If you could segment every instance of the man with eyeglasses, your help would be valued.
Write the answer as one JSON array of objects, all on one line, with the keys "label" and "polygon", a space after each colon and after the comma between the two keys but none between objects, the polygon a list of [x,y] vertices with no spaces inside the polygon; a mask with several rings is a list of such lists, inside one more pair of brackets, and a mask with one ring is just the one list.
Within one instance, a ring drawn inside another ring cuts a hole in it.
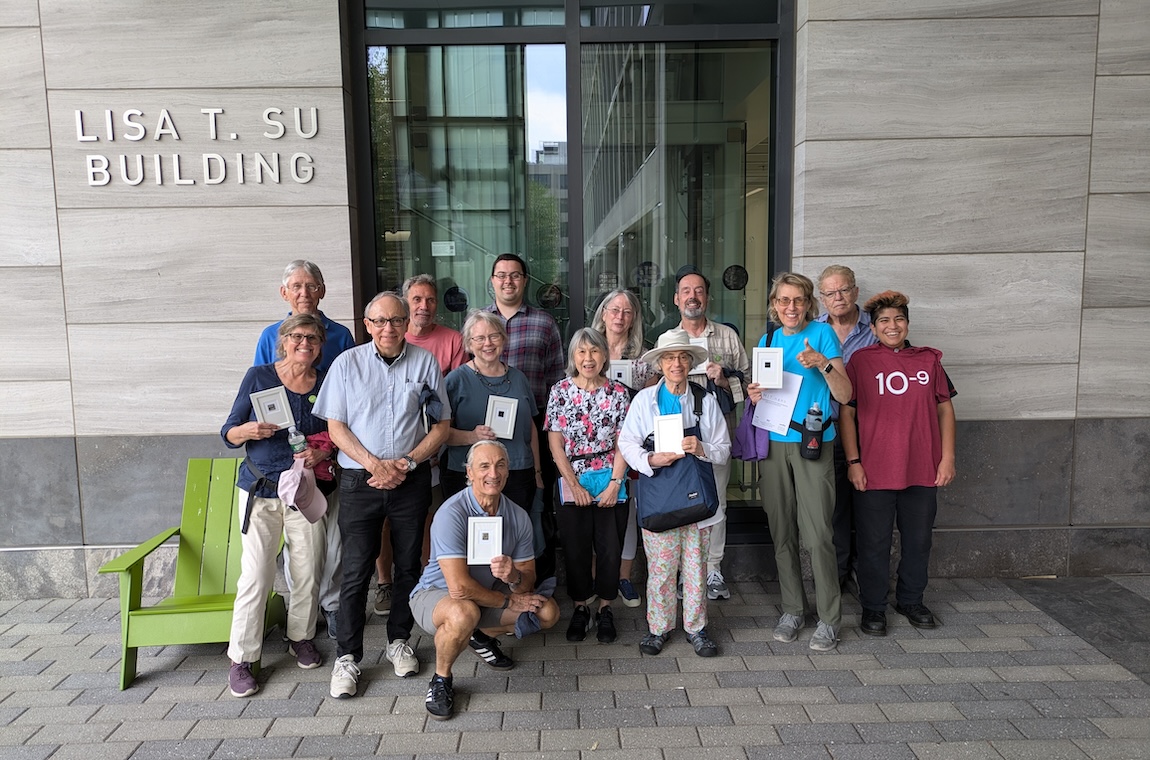
[{"label": "man with eyeglasses", "polygon": [[[496,300],[484,309],[499,315],[504,320],[508,336],[504,357],[507,364],[521,371],[527,378],[539,410],[545,410],[551,387],[564,377],[565,361],[562,340],[557,324],[551,314],[525,303],[528,275],[526,264],[520,256],[505,252],[496,257],[492,270],[491,281]],[[557,475],[548,447],[540,446],[540,464],[544,486],[543,493],[544,515],[553,515],[552,493]],[[538,562],[539,578],[546,578],[554,573],[554,547],[551,540]],[[533,417],[541,440],[547,440],[543,429],[544,411]]]},{"label": "man with eyeglasses", "polygon": [[[741,386],[737,378],[729,377],[728,371],[733,370],[742,373],[745,378],[750,371],[750,361],[738,333],[726,325],[708,319],[706,313],[709,302],[709,280],[692,265],[686,265],[677,272],[674,302],[680,311],[681,321],[679,326],[687,332],[693,343],[703,345],[709,357],[701,369],[706,378],[692,370],[692,377],[704,384],[709,380],[717,387],[731,391],[735,406],[743,399]],[[707,598],[711,600],[730,599],[730,592],[720,567],[725,553],[727,529],[726,508],[730,466],[728,462],[713,466],[719,499],[718,522],[711,526],[707,556]],[[735,413],[733,407],[724,413],[729,433],[733,440],[735,425]]]},{"label": "man with eyeglasses", "polygon": [[[878,341],[870,327],[870,317],[857,306],[859,291],[853,270],[844,265],[830,265],[823,270],[818,279],[817,287],[824,311],[815,321],[827,323],[833,328],[841,343],[844,366],[848,364],[853,353],[859,349]],[[854,490],[847,476],[848,469],[841,436],[834,439],[834,464],[836,484],[836,499],[832,521],[833,534],[841,591],[854,591],[852,578],[857,560],[857,552],[854,539],[853,496]],[[839,406],[832,398],[831,405],[832,418],[838,420]]]},{"label": "man with eyeglasses", "polygon": [[[326,317],[318,307],[326,292],[322,273],[316,264],[307,260],[297,259],[288,264],[284,271],[280,291],[281,296],[290,306],[289,316],[296,314],[317,314],[323,322],[327,335],[318,369],[325,372],[329,369],[336,356],[355,345],[354,337],[347,327]],[[278,343],[278,332],[282,320],[266,327],[258,339],[253,366],[275,362]],[[321,591],[321,604],[325,600]]]},{"label": "man with eyeglasses", "polygon": [[[342,614],[337,637],[336,659],[330,682],[330,695],[335,698],[355,697],[364,649],[363,638],[368,590],[380,550],[382,523],[389,521],[394,567],[394,594],[387,626],[388,644],[384,653],[399,678],[415,675],[420,667],[409,642],[414,620],[408,599],[420,573],[424,527],[431,500],[431,458],[446,440],[451,414],[439,364],[430,352],[406,342],[405,331],[410,317],[407,303],[393,291],[378,294],[365,308],[364,323],[373,341],[342,353],[332,366],[316,400],[313,413],[327,420],[329,433],[338,450],[343,472],[340,483],[341,511],[339,523],[343,547],[343,574],[340,601]],[[440,404],[438,420],[425,433],[422,411],[428,400]]]},{"label": "man with eyeglasses", "polygon": [[[401,292],[410,309],[410,318],[405,336],[407,342],[430,351],[436,359],[444,377],[466,361],[461,333],[436,322],[438,298],[437,286],[434,278],[427,274],[419,274],[407,279],[402,285]],[[393,593],[392,564],[389,533],[385,526],[381,542],[381,553],[377,561],[377,584],[373,612],[380,617],[390,614]],[[433,461],[433,479],[434,485],[432,512],[443,502],[442,491],[439,486],[438,464]],[[423,558],[429,555],[429,538],[425,530]]]},{"label": "man with eyeglasses", "polygon": [[[322,320],[327,336],[317,368],[326,373],[338,355],[355,346],[354,336],[347,327],[326,317],[318,307],[326,292],[322,271],[316,264],[307,260],[298,259],[289,263],[283,272],[280,295],[291,307],[288,317],[295,314],[315,314]],[[342,553],[338,522],[339,505],[338,492],[333,490],[327,497],[328,509],[323,519],[326,530],[325,560],[320,576],[319,602],[322,622],[326,623],[329,637],[336,638],[338,621]],[[253,366],[275,362],[279,340],[278,335],[282,320],[265,328],[258,339]],[[289,563],[284,561],[285,580],[291,590]],[[319,481],[325,489],[330,481]],[[285,555],[290,551],[285,547]]]}]

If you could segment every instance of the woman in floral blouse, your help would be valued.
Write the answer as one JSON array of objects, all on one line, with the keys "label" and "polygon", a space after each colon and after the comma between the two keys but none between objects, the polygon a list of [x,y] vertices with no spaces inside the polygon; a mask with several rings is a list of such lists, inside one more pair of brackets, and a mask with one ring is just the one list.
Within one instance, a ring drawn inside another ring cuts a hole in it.
[{"label": "woman in floral blouse", "polygon": [[615,445],[631,399],[625,386],[607,379],[608,348],[603,335],[586,327],[574,333],[569,346],[566,377],[552,387],[547,405],[545,425],[550,448],[561,478],[556,510],[560,539],[565,553],[568,593],[576,606],[566,635],[569,641],[582,641],[592,624],[588,601],[598,595],[600,608],[595,616],[598,642],[609,643],[617,639],[611,604],[618,596],[620,552],[628,514],[624,490],[626,466]]}]

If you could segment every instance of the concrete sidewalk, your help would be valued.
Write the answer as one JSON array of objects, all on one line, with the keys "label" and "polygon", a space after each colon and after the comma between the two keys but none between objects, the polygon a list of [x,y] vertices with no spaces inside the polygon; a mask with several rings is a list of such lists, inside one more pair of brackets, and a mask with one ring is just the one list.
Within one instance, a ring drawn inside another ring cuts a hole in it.
[{"label": "concrete sidewalk", "polygon": [[[359,697],[336,701],[327,695],[334,643],[321,633],[316,642],[329,662],[314,671],[298,670],[276,631],[266,644],[260,694],[244,700],[229,696],[224,644],[141,649],[138,679],[126,692],[116,689],[119,652],[118,601],[107,599],[0,602],[0,758],[80,759],[369,757],[594,760],[694,760],[758,758],[873,760],[965,758],[1130,760],[1150,757],[1150,685],[1135,673],[1150,673],[1150,650],[1115,635],[1110,656],[1072,630],[1108,630],[1104,603],[1123,605],[1110,621],[1139,622],[1150,608],[1150,577],[1131,578],[1093,579],[1087,593],[1058,581],[933,580],[926,600],[944,624],[935,631],[918,631],[891,610],[889,636],[877,639],[858,634],[859,606],[852,596],[844,599],[844,632],[837,652],[816,655],[808,647],[809,626],[792,645],[775,643],[770,634],[779,614],[776,584],[732,583],[732,600],[711,603],[709,632],[721,647],[719,658],[699,659],[678,632],[659,657],[641,656],[636,645],[645,626],[641,610],[617,607],[618,643],[568,643],[563,636],[570,607],[554,632],[504,646],[518,664],[511,672],[496,673],[465,652],[456,671],[456,717],[444,723],[429,720],[422,704],[433,655],[430,637],[412,640],[424,667],[418,677],[397,680],[380,654],[386,641],[382,617],[370,620]],[[1116,593],[1099,594],[1100,583]]]}]

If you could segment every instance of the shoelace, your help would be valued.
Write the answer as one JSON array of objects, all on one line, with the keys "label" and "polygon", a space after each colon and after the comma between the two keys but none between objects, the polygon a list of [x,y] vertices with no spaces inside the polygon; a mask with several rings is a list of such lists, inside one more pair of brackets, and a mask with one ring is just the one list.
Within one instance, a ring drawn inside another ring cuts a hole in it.
[{"label": "shoelace", "polygon": [[336,661],[335,668],[339,671],[339,675],[344,676],[351,676],[357,678],[362,672],[354,662],[340,659]]},{"label": "shoelace", "polygon": [[708,576],[708,585],[716,585],[724,582],[723,576],[717,572],[711,571]]},{"label": "shoelace", "polygon": [[437,678],[432,680],[429,686],[425,702],[430,703],[437,701],[441,698],[447,699],[448,691],[448,687],[446,681]]}]

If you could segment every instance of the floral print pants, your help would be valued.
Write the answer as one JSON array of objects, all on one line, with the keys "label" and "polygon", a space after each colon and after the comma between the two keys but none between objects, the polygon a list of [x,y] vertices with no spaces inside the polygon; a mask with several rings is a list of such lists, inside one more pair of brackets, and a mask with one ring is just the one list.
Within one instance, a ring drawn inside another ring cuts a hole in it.
[{"label": "floral print pants", "polygon": [[675,629],[677,612],[676,583],[678,577],[682,577],[684,629],[689,633],[695,633],[706,627],[706,591],[705,574],[710,528],[699,528],[696,523],[661,532],[642,531],[644,549],[647,559],[647,619],[649,631],[655,634],[667,633]]}]

